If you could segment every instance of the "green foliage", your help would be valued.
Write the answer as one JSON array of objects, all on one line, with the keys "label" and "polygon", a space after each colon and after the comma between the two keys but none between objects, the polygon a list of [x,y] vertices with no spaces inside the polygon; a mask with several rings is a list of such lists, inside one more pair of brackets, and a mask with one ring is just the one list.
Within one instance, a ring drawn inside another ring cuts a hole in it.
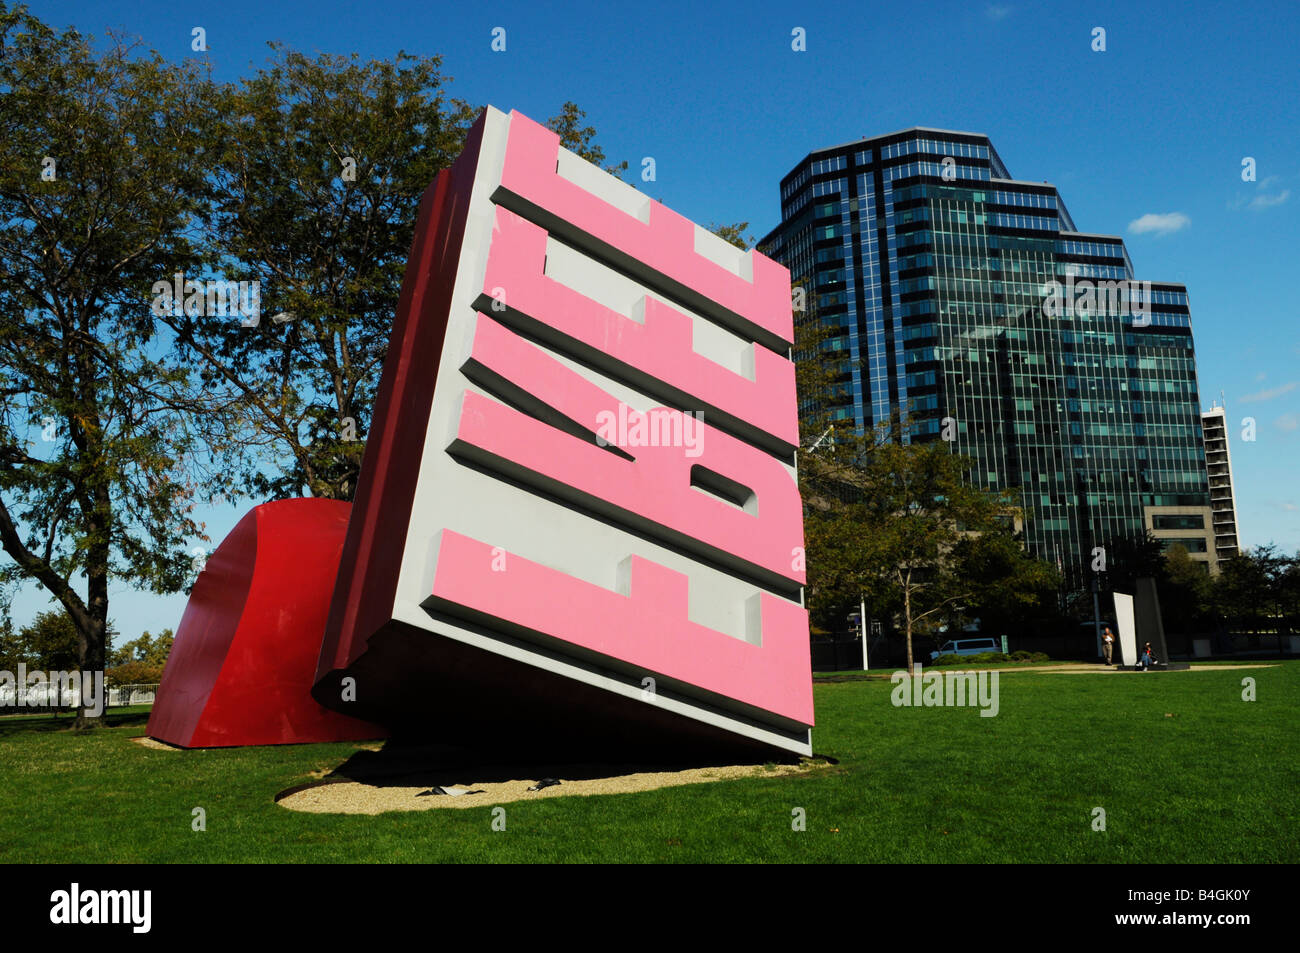
[{"label": "green foliage", "polygon": [[18,637],[24,659],[30,668],[48,671],[70,671],[79,668],[79,635],[77,629],[64,611],[46,611],[38,614],[32,622],[19,630]]},{"label": "green foliage", "polygon": [[1270,544],[1240,554],[1221,563],[1220,574],[1212,589],[1211,600],[1217,615],[1234,631],[1250,633],[1268,632],[1289,633],[1300,631],[1300,554],[1289,558],[1280,553],[1275,545]]},{"label": "green foliage", "polygon": [[1158,580],[1164,575],[1166,565],[1165,556],[1161,543],[1148,531],[1113,537],[1105,542],[1105,577],[1110,590],[1132,593],[1135,589],[1135,581],[1140,578],[1154,578]]},{"label": "green foliage", "polygon": [[182,354],[238,396],[247,431],[237,487],[259,498],[296,496],[307,486],[313,496],[350,499],[354,493],[377,388],[413,236],[420,199],[431,182],[460,152],[473,112],[467,104],[447,99],[439,58],[399,54],[389,63],[321,54],[314,59],[273,43],[269,64],[237,85],[211,89],[220,120],[206,135],[222,146],[209,165],[216,185],[209,254],[228,279],[260,280],[263,318],[257,327],[244,327],[231,316],[206,314],[163,318],[177,333]]},{"label": "green foliage", "polygon": [[169,627],[155,637],[145,630],[137,639],[124,643],[122,647],[114,652],[111,660],[113,665],[120,666],[136,663],[160,669],[164,666],[174,641],[174,633]]},{"label": "green foliage", "polygon": [[1009,654],[998,652],[988,652],[971,655],[943,654],[926,664],[932,667],[959,666],[967,665],[1020,662],[1038,663],[1050,661],[1049,656],[1045,653],[1020,650]]},{"label": "green foliage", "polygon": [[745,234],[749,227],[749,222],[737,222],[739,223],[724,224],[710,223],[705,227],[714,234],[743,251],[751,248],[754,244],[754,236]]},{"label": "green foliage", "polygon": [[194,64],[173,65],[116,40],[102,53],[72,29],[58,34],[19,8],[0,9],[0,232],[0,543],[9,559],[0,568],[0,603],[22,579],[34,579],[58,600],[82,637],[79,666],[92,671],[104,665],[110,577],[162,592],[185,586],[191,566],[183,544],[202,530],[189,516],[201,486],[220,487],[222,470],[207,463],[222,450],[222,398],[173,355],[147,307],[152,284],[202,260],[195,239],[209,193],[213,115],[205,78]]},{"label": "green foliage", "polygon": [[1213,601],[1215,582],[1208,573],[1207,564],[1193,560],[1184,547],[1175,544],[1166,554],[1162,573],[1157,582],[1164,629],[1171,633],[1194,633],[1211,631],[1216,625]]},{"label": "green foliage", "polygon": [[[197,63],[174,64],[114,37],[102,53],[74,29],[56,33],[22,8],[0,3],[0,502],[0,619],[17,584],[34,579],[58,600],[80,636],[80,668],[95,671],[107,663],[110,579],[161,591],[181,590],[193,577],[189,540],[206,536],[190,515],[197,503],[238,495],[352,497],[422,194],[459,153],[477,109],[447,96],[439,58],[400,54],[386,62],[322,55],[312,58],[274,44],[268,66],[235,85],[216,83]],[[186,307],[174,314],[157,293],[179,274],[186,280],[258,281],[263,320],[250,328],[186,290]],[[567,147],[598,163],[605,158],[582,111],[570,101],[553,121]],[[12,632],[0,648],[15,652]]]},{"label": "green foliage", "polygon": [[954,573],[968,583],[969,598],[967,606],[956,616],[949,616],[952,623],[979,617],[983,631],[1019,635],[1051,631],[1060,624],[1057,601],[1061,577],[1055,566],[1030,554],[1025,547],[1022,535],[1014,532],[1011,526],[999,523],[987,531],[961,539],[953,549]]},{"label": "green foliage", "polygon": [[0,620],[0,671],[16,672],[20,662],[24,663],[28,662],[26,648],[21,638],[14,628],[11,619],[3,616]]},{"label": "green foliage", "polygon": [[[1245,634],[1289,634],[1300,630],[1300,555],[1287,557],[1273,543],[1242,552],[1219,563],[1219,574],[1211,575],[1205,562],[1193,559],[1183,546],[1175,545],[1163,553],[1159,542],[1147,532],[1107,542],[1107,588],[1131,593],[1136,579],[1144,577],[1155,579],[1166,633],[1188,635],[1227,631]],[[1082,616],[1091,619],[1091,607],[1088,603]]]},{"label": "green foliage", "polygon": [[595,142],[596,130],[591,126],[582,126],[587,114],[572,101],[566,101],[561,108],[561,112],[546,122],[547,127],[559,134],[562,146],[595,165],[603,167],[604,171],[616,176],[629,168],[626,160],[616,165],[605,166],[606,155],[601,147]]},{"label": "green foliage", "polygon": [[[258,498],[283,498],[303,494],[348,500],[354,495],[422,196],[436,176],[457,158],[478,110],[448,95],[439,57],[400,53],[389,62],[320,54],[315,59],[273,43],[270,63],[238,85],[213,88],[222,124],[209,134],[223,146],[213,165],[219,199],[213,205],[210,256],[230,279],[260,280],[263,321],[248,329],[226,315],[165,317],[176,332],[184,355],[237,396],[246,431],[236,486]],[[549,125],[560,133],[563,146],[596,163],[605,160],[581,109],[569,101]]]},{"label": "green foliage", "polygon": [[157,664],[136,660],[113,666],[105,671],[105,684],[114,687],[131,684],[156,684],[161,682],[164,668],[161,664]]},{"label": "green foliage", "polygon": [[801,454],[806,503],[805,527],[810,598],[814,612],[825,624],[865,598],[871,616],[899,615],[911,667],[913,634],[933,632],[941,621],[958,613],[1011,615],[1050,599],[1057,583],[1054,569],[1021,553],[1005,523],[1019,515],[1010,495],[987,492],[965,482],[972,461],[952,453],[947,442],[903,443],[901,427],[896,422],[877,430],[871,443],[839,430],[831,447]]},{"label": "green foliage", "polygon": [[1011,655],[998,652],[986,652],[971,655],[943,654],[928,663],[934,667],[996,663],[1004,663],[1014,661]]}]

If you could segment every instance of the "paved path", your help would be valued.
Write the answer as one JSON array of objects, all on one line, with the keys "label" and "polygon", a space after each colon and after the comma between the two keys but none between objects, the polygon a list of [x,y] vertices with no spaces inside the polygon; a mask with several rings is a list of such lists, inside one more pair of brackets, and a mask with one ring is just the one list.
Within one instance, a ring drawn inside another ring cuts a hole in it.
[{"label": "paved path", "polygon": [[[1078,664],[1076,665],[1042,666],[1032,669],[1024,668],[1004,669],[1000,671],[1028,671],[1033,670],[1069,674],[1112,673],[1124,672],[1133,673],[1134,669],[1096,664]],[[1276,667],[1277,663],[1243,663],[1241,664],[1216,664],[1194,665],[1186,669],[1175,670],[1188,672],[1203,671],[1217,671],[1269,667]]]},{"label": "paved path", "polygon": [[[980,668],[934,667],[923,668],[923,674],[950,672],[956,673],[973,672],[991,672],[1012,673],[1033,672],[1063,674],[1112,674],[1121,672],[1139,674],[1132,669],[1115,666],[1106,666],[1100,663],[1063,663],[1059,664],[1041,664],[1002,668]],[[894,672],[881,669],[865,674],[842,675],[833,673],[818,675],[813,678],[815,683],[827,683],[876,679],[889,680]],[[1215,671],[1275,667],[1280,663],[1255,663],[1193,665],[1187,669],[1180,669],[1175,671]]]}]

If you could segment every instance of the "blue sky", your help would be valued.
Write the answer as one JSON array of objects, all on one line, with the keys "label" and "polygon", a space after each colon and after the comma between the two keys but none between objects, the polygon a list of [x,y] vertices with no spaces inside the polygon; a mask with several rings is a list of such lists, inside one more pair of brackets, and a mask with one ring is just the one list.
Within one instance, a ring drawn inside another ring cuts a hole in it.
[{"label": "blue sky", "polygon": [[[1203,402],[1226,395],[1243,543],[1300,549],[1300,307],[1287,288],[1300,271],[1300,82],[1296,62],[1300,6],[1293,3],[846,3],[455,4],[391,0],[383,3],[227,0],[222,3],[35,0],[30,9],[48,23],[96,34],[118,27],[172,59],[190,56],[191,29],[204,27],[218,78],[235,79],[266,60],[266,40],[279,39],[295,49],[387,58],[399,51],[443,55],[452,95],[544,120],[570,99],[584,108],[608,156],[639,170],[642,157],[655,157],[657,180],[642,189],[697,222],[747,222],[758,237],[778,222],[778,180],[811,149],[918,125],[987,133],[1016,178],[1056,183],[1081,230],[1125,236],[1138,278],[1188,285]],[[185,597],[159,597],[122,587],[112,593],[111,614],[125,636],[178,625]],[[214,546],[252,502],[210,513],[208,527]],[[14,601],[14,618],[21,624],[47,603],[34,586]],[[1246,415],[1258,424],[1254,443],[1239,439]],[[1242,182],[1242,158],[1256,160],[1256,182]],[[505,52],[490,49],[495,27],[506,29]],[[790,48],[794,28],[806,30],[806,52]],[[1105,29],[1105,52],[1092,50],[1094,27]],[[1147,231],[1129,227],[1146,216],[1165,227]]]}]

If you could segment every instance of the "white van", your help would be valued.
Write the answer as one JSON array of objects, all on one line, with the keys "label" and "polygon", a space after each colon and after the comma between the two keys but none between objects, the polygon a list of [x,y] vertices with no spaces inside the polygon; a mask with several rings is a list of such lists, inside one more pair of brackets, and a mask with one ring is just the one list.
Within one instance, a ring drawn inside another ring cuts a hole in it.
[{"label": "white van", "polygon": [[976,655],[991,652],[1001,653],[1001,644],[999,639],[991,637],[977,637],[951,640],[941,645],[938,651],[929,653],[932,662],[941,655]]}]

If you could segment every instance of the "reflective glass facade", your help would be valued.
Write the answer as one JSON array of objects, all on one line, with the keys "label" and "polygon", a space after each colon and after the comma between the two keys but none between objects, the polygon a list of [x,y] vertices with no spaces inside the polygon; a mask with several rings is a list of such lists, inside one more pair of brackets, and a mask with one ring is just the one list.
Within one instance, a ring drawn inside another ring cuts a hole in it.
[{"label": "reflective glass facade", "polygon": [[1175,284],[1137,281],[1121,238],[1079,233],[1057,190],[1048,183],[1014,181],[987,137],[976,134],[915,129],[811,153],[781,182],[782,223],[759,244],[807,284],[817,318],[831,330],[822,350],[839,374],[832,415],[865,430],[901,407],[916,441],[955,437],[952,446],[977,461],[970,479],[989,489],[1016,488],[1026,511],[1026,537],[1031,550],[1062,565],[1077,584],[1094,548],[1112,537],[1142,532],[1146,506],[1205,506],[1209,499],[1194,353],[1186,288]]}]

